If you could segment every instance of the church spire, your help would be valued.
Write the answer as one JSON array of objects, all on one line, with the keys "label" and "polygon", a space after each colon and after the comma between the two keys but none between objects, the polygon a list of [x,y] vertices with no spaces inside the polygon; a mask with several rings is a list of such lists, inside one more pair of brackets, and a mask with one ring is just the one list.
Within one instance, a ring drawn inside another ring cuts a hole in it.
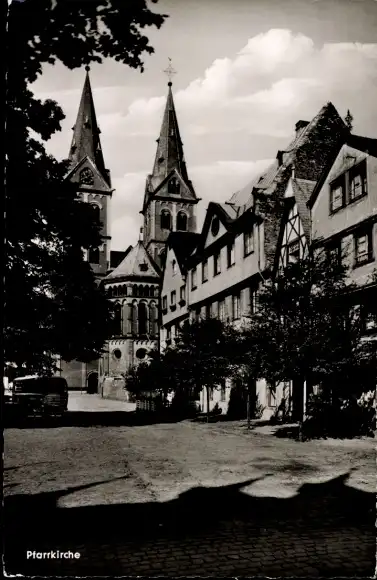
[{"label": "church spire", "polygon": [[93,98],[89,74],[90,66],[85,66],[86,75],[77,117],[76,122],[73,128],[73,136],[69,156],[71,162],[71,166],[76,166],[85,156],[89,157],[106,180],[109,178],[105,167],[100,140],[100,130],[97,123]]},{"label": "church spire", "polygon": [[155,179],[165,179],[175,168],[184,180],[188,180],[187,170],[184,158],[183,145],[181,140],[177,118],[173,98],[171,77],[176,73],[169,62],[169,66],[165,71],[168,75],[169,80],[168,85],[168,94],[164,113],[159,137],[157,140],[157,148],[153,170],[152,174]]}]

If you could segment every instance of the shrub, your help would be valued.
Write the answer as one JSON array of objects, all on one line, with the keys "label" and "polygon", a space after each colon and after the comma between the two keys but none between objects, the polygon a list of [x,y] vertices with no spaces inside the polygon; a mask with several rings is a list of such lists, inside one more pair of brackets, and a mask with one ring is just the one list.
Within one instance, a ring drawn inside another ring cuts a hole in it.
[{"label": "shrub", "polygon": [[376,406],[375,393],[370,391],[358,396],[350,396],[346,398],[340,396],[332,398],[330,393],[320,393],[315,395],[311,395],[308,401],[306,418],[302,426],[302,434],[304,438],[324,438],[328,437],[341,438],[350,438],[360,436],[374,436],[376,416]]}]

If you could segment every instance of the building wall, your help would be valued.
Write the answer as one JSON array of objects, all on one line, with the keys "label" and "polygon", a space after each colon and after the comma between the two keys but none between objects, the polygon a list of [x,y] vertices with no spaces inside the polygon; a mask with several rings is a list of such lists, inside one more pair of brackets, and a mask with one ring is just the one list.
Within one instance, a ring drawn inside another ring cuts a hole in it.
[{"label": "building wall", "polygon": [[[169,249],[167,253],[162,287],[161,292],[161,307],[163,310],[164,304],[164,299],[166,296],[167,311],[162,311],[162,322],[164,326],[168,325],[178,318],[186,317],[188,313],[187,305],[188,299],[188,290],[186,277],[182,275],[175,253],[173,249]],[[185,289],[185,304],[181,303],[180,302],[181,289],[184,285]],[[171,293],[175,291],[176,295],[176,300],[175,309],[171,301]],[[174,274],[173,262],[175,262],[175,272]]]},{"label": "building wall", "polygon": [[[202,283],[202,260],[197,266],[197,284],[196,288],[192,288],[192,268],[189,272],[188,289],[190,308],[195,308],[195,305],[207,300],[212,296],[225,291],[238,284],[246,281],[256,273],[263,271],[265,266],[263,247],[263,223],[261,226],[253,225],[254,241],[254,250],[248,255],[244,257],[244,233],[238,234],[235,238],[235,264],[229,267],[227,265],[227,246],[222,247],[220,251],[221,272],[217,276],[214,272],[214,259],[212,254],[208,258],[208,280]],[[258,228],[260,228],[260,235],[258,235]]]},{"label": "building wall", "polygon": [[[320,191],[312,209],[312,232],[313,240],[327,240],[341,238],[342,249],[346,254],[346,262],[350,267],[350,279],[359,284],[365,284],[376,266],[377,250],[377,222],[372,226],[373,253],[374,259],[371,263],[355,267],[354,256],[354,235],[357,231],[356,225],[364,226],[367,219],[377,220],[377,158],[344,145]],[[367,195],[347,204],[342,208],[332,213],[330,209],[330,185],[332,181],[350,169],[354,164],[358,164],[366,158],[367,170]]]}]

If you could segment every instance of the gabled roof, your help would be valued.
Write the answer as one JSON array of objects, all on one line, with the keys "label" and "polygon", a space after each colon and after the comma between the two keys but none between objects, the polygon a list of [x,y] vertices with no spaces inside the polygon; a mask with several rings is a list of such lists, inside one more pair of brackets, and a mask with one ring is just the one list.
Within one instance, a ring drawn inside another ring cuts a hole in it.
[{"label": "gabled roof", "polygon": [[117,267],[131,250],[132,249],[132,245],[131,245],[124,251],[119,251],[111,250],[110,253],[110,269],[113,269],[112,270]]},{"label": "gabled roof", "polygon": [[106,281],[113,280],[119,278],[123,279],[126,278],[135,278],[139,279],[146,278],[154,278],[159,279],[161,274],[158,267],[145,248],[142,241],[139,240],[137,244],[130,250],[120,264],[110,274],[106,276]]},{"label": "gabled roof", "polygon": [[167,243],[168,248],[173,250],[176,257],[182,274],[185,274],[187,271],[187,261],[194,251],[197,245],[200,238],[200,234],[192,232],[171,232],[168,238]]},{"label": "gabled roof", "polygon": [[374,157],[377,157],[377,139],[350,134],[347,134],[343,141],[339,142],[338,146],[333,155],[328,160],[328,162],[321,176],[312,192],[312,193],[307,202],[309,207],[312,208],[321,190],[323,185],[327,178],[338,155],[344,145],[347,145],[357,150],[365,153]]},{"label": "gabled roof", "polygon": [[109,180],[105,179],[102,173],[98,169],[94,162],[90,157],[86,155],[75,165],[71,167],[66,177],[74,182],[75,181],[75,175],[79,173],[80,169],[84,167],[85,165],[89,165],[94,175],[94,181],[93,185],[83,185],[80,189],[88,190],[89,191],[93,189],[93,191],[99,190],[112,193],[114,191],[109,184]]},{"label": "gabled roof", "polygon": [[89,75],[89,69],[87,66],[86,71],[86,75],[78,112],[76,122],[73,128],[73,136],[69,154],[69,159],[72,166],[76,166],[84,157],[88,156],[93,162],[107,183],[110,185],[108,172],[106,171],[100,140],[100,131],[97,122],[92,92]]}]

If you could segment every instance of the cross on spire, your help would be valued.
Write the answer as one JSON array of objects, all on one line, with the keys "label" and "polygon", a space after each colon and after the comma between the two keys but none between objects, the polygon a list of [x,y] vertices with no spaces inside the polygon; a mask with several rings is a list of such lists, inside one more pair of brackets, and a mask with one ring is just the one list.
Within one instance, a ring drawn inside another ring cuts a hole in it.
[{"label": "cross on spire", "polygon": [[169,56],[168,58],[169,64],[167,68],[163,71],[168,77],[169,81],[168,84],[168,86],[172,86],[172,78],[175,73],[176,75],[176,72],[171,63],[172,61],[172,60]]}]

